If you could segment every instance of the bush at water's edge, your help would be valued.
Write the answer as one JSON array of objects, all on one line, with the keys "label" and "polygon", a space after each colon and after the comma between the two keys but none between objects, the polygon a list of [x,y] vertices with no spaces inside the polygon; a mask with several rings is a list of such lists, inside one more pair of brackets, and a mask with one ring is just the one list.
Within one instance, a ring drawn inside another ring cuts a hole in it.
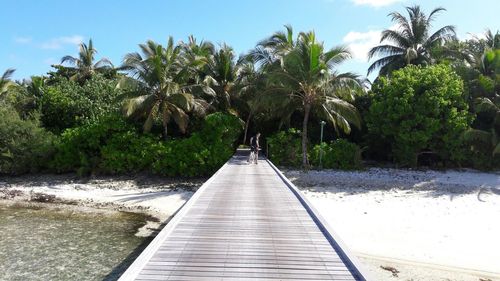
[{"label": "bush at water's edge", "polygon": [[190,137],[165,141],[156,136],[139,133],[136,128],[119,117],[109,116],[91,124],[65,131],[57,142],[55,156],[50,165],[50,170],[57,172],[76,172],[80,174],[97,173],[105,173],[110,174],[150,171],[158,174],[172,176],[202,176],[211,174],[228,160],[234,152],[236,142],[242,130],[242,123],[240,119],[232,115],[220,113],[214,113],[206,117],[201,131],[193,133]]}]

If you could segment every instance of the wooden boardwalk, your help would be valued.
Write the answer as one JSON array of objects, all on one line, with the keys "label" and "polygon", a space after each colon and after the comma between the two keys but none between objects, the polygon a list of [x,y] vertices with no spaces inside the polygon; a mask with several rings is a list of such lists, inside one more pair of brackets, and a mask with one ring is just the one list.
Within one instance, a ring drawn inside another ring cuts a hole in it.
[{"label": "wooden boardwalk", "polygon": [[358,263],[323,220],[298,191],[271,163],[265,160],[260,160],[258,165],[247,165],[245,156],[236,155],[202,186],[125,272],[119,280],[262,280],[368,280]]}]

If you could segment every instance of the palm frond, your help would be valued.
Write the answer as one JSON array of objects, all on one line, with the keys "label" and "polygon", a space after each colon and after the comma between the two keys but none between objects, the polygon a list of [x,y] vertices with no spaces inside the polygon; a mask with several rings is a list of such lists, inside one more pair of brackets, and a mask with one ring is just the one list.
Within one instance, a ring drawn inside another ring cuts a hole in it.
[{"label": "palm frond", "polygon": [[500,110],[491,100],[485,97],[479,97],[474,100],[474,110],[479,113],[482,112],[493,112],[495,113]]},{"label": "palm frond", "polygon": [[94,64],[94,68],[96,69],[109,68],[113,68],[114,66],[112,62],[108,59],[106,58],[102,58]]},{"label": "palm frond", "polygon": [[390,55],[392,56],[387,56],[379,59],[372,63],[368,69],[368,75],[374,71],[378,69],[381,69],[391,64],[396,63],[402,59],[400,55]]},{"label": "palm frond", "polygon": [[1,81],[5,81],[9,80],[12,76],[13,74],[16,70],[12,68],[10,68],[5,71],[4,72],[1,77],[0,79]]},{"label": "palm frond", "polygon": [[427,24],[430,25],[431,25],[431,23],[435,18],[435,16],[441,12],[446,11],[446,9],[442,7],[437,7],[439,8],[436,8],[432,11],[431,12],[428,17],[427,20]]},{"label": "palm frond", "polygon": [[381,43],[387,40],[393,42],[396,46],[407,49],[407,47],[412,45],[412,44],[406,34],[405,34],[401,31],[388,29],[383,31],[382,30],[380,42]]},{"label": "palm frond", "polygon": [[151,110],[158,101],[155,95],[151,94],[146,94],[148,95],[143,95],[125,100],[123,107],[123,112],[125,116],[131,118],[135,118],[141,115],[145,112],[151,112]]},{"label": "palm frond", "polygon": [[171,115],[177,125],[182,133],[185,133],[189,122],[189,116],[185,113],[183,109],[180,108],[173,104],[170,104],[169,107],[171,110]]},{"label": "palm frond", "polygon": [[491,145],[492,139],[492,133],[490,132],[485,131],[476,129],[470,129],[466,131],[465,131],[463,135],[465,142],[469,143],[470,144],[476,144],[480,143],[487,146]]},{"label": "palm frond", "polygon": [[334,97],[326,97],[324,105],[326,109],[328,109],[330,113],[336,115],[340,116],[349,123],[354,124],[357,128],[361,128],[361,117],[358,111],[355,106],[350,103],[338,98]]},{"label": "palm frond", "polygon": [[436,41],[443,42],[449,41],[455,38],[456,34],[455,30],[455,26],[448,25],[439,29],[431,35],[425,43],[426,47],[430,48]]},{"label": "palm frond", "polygon": [[352,57],[352,55],[347,46],[337,46],[324,53],[324,60],[327,64],[329,69],[332,70],[340,64],[344,62]]},{"label": "palm frond", "polygon": [[387,45],[381,45],[374,47],[370,49],[368,55],[368,59],[371,59],[377,56],[384,55],[386,56],[401,55],[405,53],[405,49],[402,48],[397,46],[389,45],[385,44]]},{"label": "palm frond", "polygon": [[65,56],[61,59],[61,64],[67,63],[71,65],[77,65],[79,61],[80,60],[76,58],[69,55]]}]

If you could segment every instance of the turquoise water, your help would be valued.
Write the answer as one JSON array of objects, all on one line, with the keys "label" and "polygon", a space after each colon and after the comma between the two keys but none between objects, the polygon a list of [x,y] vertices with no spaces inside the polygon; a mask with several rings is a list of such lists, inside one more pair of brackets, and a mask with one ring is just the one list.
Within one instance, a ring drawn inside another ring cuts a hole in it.
[{"label": "turquoise water", "polygon": [[84,212],[77,210],[64,210],[66,209],[13,207],[0,206],[0,280],[18,281],[35,280],[51,280],[55,281],[64,280],[116,280],[137,254],[147,241],[143,238],[135,236],[137,229],[145,224],[145,217],[140,215],[121,212]]}]

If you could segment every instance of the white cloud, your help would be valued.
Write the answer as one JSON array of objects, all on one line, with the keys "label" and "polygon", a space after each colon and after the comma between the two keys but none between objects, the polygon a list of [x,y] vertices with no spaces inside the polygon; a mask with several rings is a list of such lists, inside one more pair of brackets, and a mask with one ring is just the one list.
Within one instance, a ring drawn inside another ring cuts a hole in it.
[{"label": "white cloud", "polygon": [[398,2],[402,2],[406,0],[352,0],[350,1],[357,5],[366,5],[374,7],[379,7],[391,5]]},{"label": "white cloud", "polygon": [[351,31],[343,38],[343,42],[348,45],[352,53],[354,58],[360,61],[367,62],[369,57],[367,55],[370,49],[378,44],[380,40],[381,34],[381,30],[371,30],[367,32],[363,32]]},{"label": "white cloud", "polygon": [[40,46],[43,49],[50,49],[52,50],[61,49],[66,45],[77,45],[81,43],[83,41],[84,37],[79,35],[74,35],[72,36],[60,37],[52,39],[42,43]]},{"label": "white cloud", "polygon": [[15,37],[14,40],[15,43],[22,44],[28,44],[32,42],[32,38],[30,37]]},{"label": "white cloud", "polygon": [[[354,59],[364,62],[368,62],[368,53],[370,49],[380,44],[380,40],[382,31],[380,28],[375,30],[370,30],[366,32],[351,31],[343,37],[343,42],[348,45],[350,49]],[[398,29],[398,25],[394,25],[388,28],[394,31]]]}]

